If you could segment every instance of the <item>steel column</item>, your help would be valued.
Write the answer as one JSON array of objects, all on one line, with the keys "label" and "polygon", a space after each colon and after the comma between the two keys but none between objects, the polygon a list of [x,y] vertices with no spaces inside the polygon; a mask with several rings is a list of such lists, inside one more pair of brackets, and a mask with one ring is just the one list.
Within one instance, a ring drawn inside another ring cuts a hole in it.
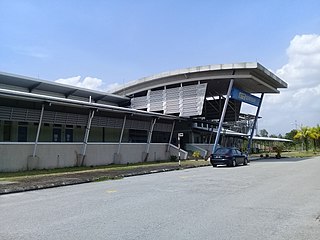
[{"label": "steel column", "polygon": [[175,121],[173,121],[172,127],[169,140],[167,150],[168,153],[169,150],[173,135],[175,125]]},{"label": "steel column", "polygon": [[261,106],[264,95],[264,93],[262,93],[260,98],[260,102],[258,107],[256,113],[254,121],[250,135],[250,138],[249,138],[247,150],[248,154],[250,154],[251,147],[252,141],[253,136],[255,127],[257,123],[258,118]]},{"label": "steel column", "polygon": [[224,105],[221,117],[220,119],[218,128],[217,133],[215,140],[215,142],[213,148],[212,153],[214,153],[218,144],[220,136],[220,131],[221,133],[222,126],[224,119],[228,104],[230,96],[234,81],[234,79],[231,79],[230,81],[228,90]]},{"label": "steel column", "polygon": [[94,116],[95,110],[90,110],[88,118],[88,120],[85,133],[83,144],[82,153],[81,165],[80,163],[81,167],[82,165],[85,157],[88,141],[91,125],[92,120]]},{"label": "steel column", "polygon": [[150,145],[152,137],[152,135],[154,127],[155,124],[157,119],[155,118],[154,118],[151,123],[151,124],[148,137],[147,144],[146,154],[148,155],[149,153]]},{"label": "steel column", "polygon": [[123,136],[125,126],[126,122],[126,116],[127,118],[126,114],[124,117],[123,124],[120,136],[118,148],[117,154],[120,154],[120,150]]},{"label": "steel column", "polygon": [[34,149],[32,157],[35,157],[36,155],[37,146],[40,132],[42,122],[44,110],[44,104],[42,104],[41,112],[40,116],[39,123],[36,136],[35,142]]}]

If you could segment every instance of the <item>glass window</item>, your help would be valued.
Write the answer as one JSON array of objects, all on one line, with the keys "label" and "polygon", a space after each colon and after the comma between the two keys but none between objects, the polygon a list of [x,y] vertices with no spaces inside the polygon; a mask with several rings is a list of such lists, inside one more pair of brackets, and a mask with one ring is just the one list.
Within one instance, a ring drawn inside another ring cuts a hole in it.
[{"label": "glass window", "polygon": [[65,142],[73,142],[73,129],[69,129],[71,128],[65,130]]},{"label": "glass window", "polygon": [[27,142],[27,132],[28,128],[24,126],[19,126],[18,129],[18,142]]},{"label": "glass window", "polygon": [[228,154],[230,150],[231,149],[225,148],[220,148],[216,150],[215,153],[216,154]]},{"label": "glass window", "polygon": [[11,139],[11,122],[7,123],[5,122],[3,134],[3,141],[10,141]]},{"label": "glass window", "polygon": [[55,142],[61,142],[61,129],[59,128],[53,128],[53,137],[52,141]]}]

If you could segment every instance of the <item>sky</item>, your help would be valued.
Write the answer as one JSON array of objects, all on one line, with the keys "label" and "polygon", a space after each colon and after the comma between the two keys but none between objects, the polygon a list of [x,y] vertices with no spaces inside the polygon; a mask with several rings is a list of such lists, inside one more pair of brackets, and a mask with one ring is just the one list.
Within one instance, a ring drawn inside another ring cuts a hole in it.
[{"label": "sky", "polygon": [[[215,0],[163,0],[159,1],[145,0],[27,0],[0,0],[0,71],[103,91],[111,91],[122,84],[162,72],[191,67],[212,64],[250,62],[258,62],[288,83],[288,89],[280,89],[281,94],[266,94],[263,100],[258,128],[265,129],[271,134],[283,134],[301,126],[316,126],[320,121],[320,0],[267,0],[231,0],[227,1]],[[246,106],[241,110],[247,113],[255,113],[255,108]]]}]

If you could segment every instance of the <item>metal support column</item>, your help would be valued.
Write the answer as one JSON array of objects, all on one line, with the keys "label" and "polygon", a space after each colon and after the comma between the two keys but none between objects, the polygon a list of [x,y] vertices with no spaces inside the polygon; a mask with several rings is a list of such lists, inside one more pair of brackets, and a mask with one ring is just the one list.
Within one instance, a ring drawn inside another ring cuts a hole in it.
[{"label": "metal support column", "polygon": [[169,152],[170,146],[172,139],[175,125],[175,121],[173,121],[172,127],[169,140],[167,150],[167,152]]},{"label": "metal support column", "polygon": [[144,160],[145,161],[147,160],[149,153],[150,145],[152,137],[152,135],[154,127],[155,124],[157,119],[155,118],[154,118],[151,123],[150,129],[149,131],[147,143],[146,154]]},{"label": "metal support column", "polygon": [[224,105],[221,117],[220,119],[218,128],[217,133],[215,140],[214,147],[213,145],[212,153],[214,153],[218,144],[220,136],[220,131],[221,133],[222,126],[224,119],[228,104],[230,96],[234,81],[234,79],[231,79],[230,81],[228,90]]},{"label": "metal support column", "polygon": [[126,122],[126,116],[127,118],[126,114],[124,117],[123,124],[120,136],[118,148],[117,154],[119,155],[120,154],[120,150],[123,136],[125,126]]},{"label": "metal support column", "polygon": [[262,93],[260,99],[260,100],[256,113],[254,121],[251,132],[250,137],[248,143],[247,151],[249,155],[250,153],[252,141],[253,136],[255,127],[257,123],[258,118],[261,106],[264,94],[265,93]]},{"label": "metal support column", "polygon": [[95,110],[90,110],[88,118],[88,120],[85,133],[83,144],[81,160],[80,165],[81,167],[83,164],[86,152],[88,141],[91,125],[92,120],[94,116]]},{"label": "metal support column", "polygon": [[44,104],[42,104],[41,112],[38,126],[36,137],[35,142],[34,149],[32,157],[35,157],[36,155],[37,146],[40,132],[42,122],[44,110]]}]

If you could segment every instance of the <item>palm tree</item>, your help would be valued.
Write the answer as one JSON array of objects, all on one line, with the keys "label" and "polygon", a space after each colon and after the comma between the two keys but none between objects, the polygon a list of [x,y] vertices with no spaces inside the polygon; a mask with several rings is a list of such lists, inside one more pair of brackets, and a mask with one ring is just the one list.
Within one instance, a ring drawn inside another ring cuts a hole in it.
[{"label": "palm tree", "polygon": [[318,124],[316,127],[312,127],[310,130],[310,138],[314,139],[313,140],[314,146],[314,151],[316,151],[317,142],[319,142],[320,138],[320,127]]},{"label": "palm tree", "polygon": [[307,126],[305,127],[301,127],[301,129],[297,131],[297,133],[294,137],[294,139],[300,139],[304,142],[306,147],[306,151],[308,151],[308,141],[310,137],[311,133],[311,131],[309,127]]}]

